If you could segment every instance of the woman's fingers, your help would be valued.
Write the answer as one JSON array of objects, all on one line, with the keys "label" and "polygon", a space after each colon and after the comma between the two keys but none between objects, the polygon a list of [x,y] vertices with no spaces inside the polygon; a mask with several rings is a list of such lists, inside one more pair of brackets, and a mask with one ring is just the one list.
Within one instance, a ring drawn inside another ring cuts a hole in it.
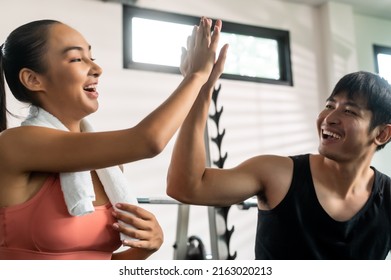
[{"label": "woman's fingers", "polygon": [[114,211],[113,216],[119,221],[113,224],[114,229],[134,239],[128,239],[123,241],[124,245],[151,250],[157,250],[163,242],[163,232],[155,216],[150,212],[142,208],[135,205],[122,203],[115,206],[121,211]]},{"label": "woman's fingers", "polygon": [[227,46],[224,46],[221,50],[216,62],[216,56],[222,25],[222,20],[216,20],[213,31],[211,33],[212,20],[205,17],[201,17],[199,26],[193,26],[192,35],[187,38],[187,49],[182,49],[180,69],[183,77],[192,72],[196,72],[204,74],[208,79],[208,83],[215,81],[219,78],[224,68],[225,59],[227,50]]},{"label": "woman's fingers", "polygon": [[187,48],[182,47],[181,59],[180,64],[180,71],[183,76],[186,76],[188,71],[189,64],[188,57],[188,53],[186,49]]}]

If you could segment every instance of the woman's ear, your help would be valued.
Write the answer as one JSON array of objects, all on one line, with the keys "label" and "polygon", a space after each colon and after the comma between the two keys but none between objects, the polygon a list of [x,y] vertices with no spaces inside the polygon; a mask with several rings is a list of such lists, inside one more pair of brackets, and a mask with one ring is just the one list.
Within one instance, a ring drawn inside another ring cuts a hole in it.
[{"label": "woman's ear", "polygon": [[378,128],[379,129],[378,134],[375,139],[375,143],[379,146],[380,146],[387,143],[390,140],[391,136],[391,124],[388,124]]},{"label": "woman's ear", "polygon": [[42,83],[40,75],[36,73],[36,72],[32,70],[27,68],[24,68],[20,70],[19,74],[19,78],[21,82],[28,90],[33,91],[41,91],[43,88],[43,83]]}]

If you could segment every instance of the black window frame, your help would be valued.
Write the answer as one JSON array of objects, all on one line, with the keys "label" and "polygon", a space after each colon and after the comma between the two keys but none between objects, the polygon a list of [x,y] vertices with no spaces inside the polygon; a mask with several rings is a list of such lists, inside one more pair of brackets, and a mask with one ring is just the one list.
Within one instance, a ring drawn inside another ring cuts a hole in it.
[{"label": "black window frame", "polygon": [[387,46],[374,44],[373,46],[374,56],[375,72],[379,74],[379,69],[378,58],[378,54],[386,54],[391,55],[391,47]]},{"label": "black window frame", "polygon": [[[290,31],[242,24],[231,22],[223,20],[223,27],[222,32],[244,35],[276,40],[278,45],[279,65],[280,79],[275,79],[255,77],[245,76],[223,73],[220,78],[225,79],[245,81],[293,86],[290,45]],[[193,16],[157,10],[142,8],[131,5],[123,5],[123,67],[126,69],[132,69],[180,74],[179,67],[167,66],[145,63],[133,62],[132,57],[131,46],[132,48],[131,18],[135,16],[148,19],[165,21],[175,23],[191,25],[198,25],[200,17]]]}]

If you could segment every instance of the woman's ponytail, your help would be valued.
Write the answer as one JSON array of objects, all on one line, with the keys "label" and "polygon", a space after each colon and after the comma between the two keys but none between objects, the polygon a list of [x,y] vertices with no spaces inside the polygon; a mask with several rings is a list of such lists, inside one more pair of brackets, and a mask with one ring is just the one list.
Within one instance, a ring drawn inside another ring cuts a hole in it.
[{"label": "woman's ponytail", "polygon": [[6,115],[7,111],[6,106],[6,101],[5,82],[4,76],[3,61],[3,48],[4,44],[3,43],[0,47],[0,132],[4,131],[7,127],[7,120]]},{"label": "woman's ponytail", "polygon": [[19,78],[20,69],[27,68],[41,74],[46,72],[45,55],[47,51],[48,45],[47,45],[50,27],[61,22],[50,20],[38,20],[23,25],[12,31],[0,49],[0,132],[7,129],[7,113],[9,113],[6,107],[6,101],[5,82],[7,82],[8,87],[13,95],[18,101],[29,104],[34,104],[33,96],[29,90],[22,84]]}]

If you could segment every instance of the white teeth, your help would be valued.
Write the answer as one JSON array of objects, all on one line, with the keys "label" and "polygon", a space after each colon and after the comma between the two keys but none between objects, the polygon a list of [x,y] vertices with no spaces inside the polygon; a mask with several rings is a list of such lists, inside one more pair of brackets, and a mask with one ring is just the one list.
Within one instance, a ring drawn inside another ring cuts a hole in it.
[{"label": "white teeth", "polygon": [[340,139],[341,137],[335,133],[325,130],[323,130],[323,134],[327,135],[328,136],[332,137],[336,139]]},{"label": "white teeth", "polygon": [[96,85],[89,85],[85,87],[84,86],[84,90],[92,91],[96,91]]}]

